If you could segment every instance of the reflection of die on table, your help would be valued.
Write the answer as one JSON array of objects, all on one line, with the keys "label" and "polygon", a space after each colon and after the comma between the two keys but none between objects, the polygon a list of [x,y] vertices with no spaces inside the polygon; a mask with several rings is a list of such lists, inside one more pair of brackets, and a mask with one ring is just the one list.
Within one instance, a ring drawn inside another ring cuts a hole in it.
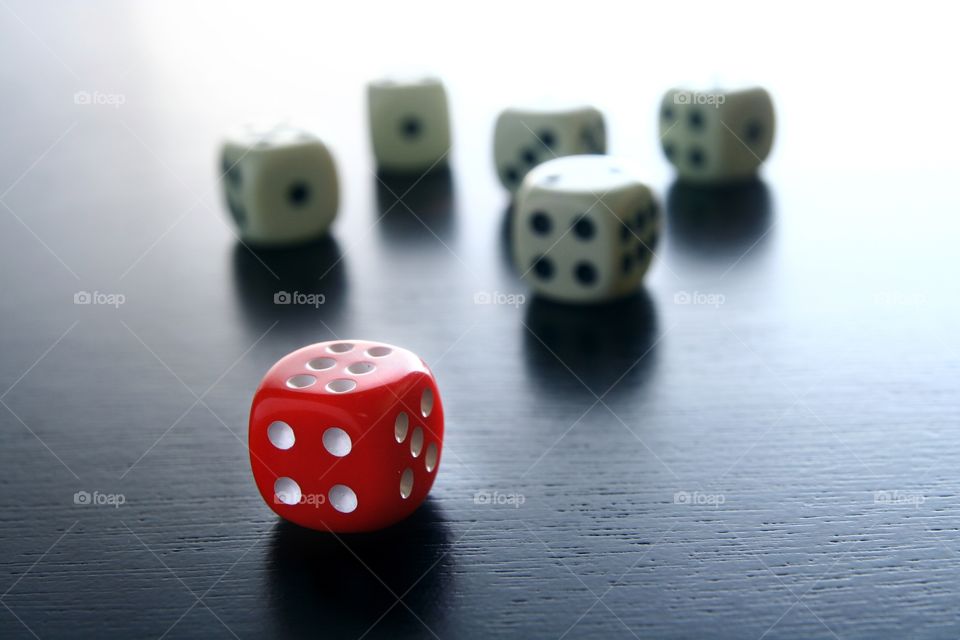
[{"label": "reflection of die on table", "polygon": [[242,239],[247,242],[262,246],[288,245],[313,240],[327,232],[336,215],[339,203],[338,177],[333,157],[322,141],[307,131],[284,125],[260,129],[249,124],[226,136],[221,148],[220,167],[225,200]]},{"label": "reflection of die on table", "polygon": [[386,527],[408,516],[422,503],[434,482],[441,455],[444,429],[443,410],[436,382],[426,364],[412,352],[390,345],[364,341],[339,341],[314,344],[290,353],[275,364],[265,376],[253,399],[249,427],[250,461],[258,489],[270,508],[283,518],[309,528],[339,532],[370,531]]},{"label": "reflection of die on table", "polygon": [[514,260],[521,274],[539,294],[552,299],[570,302],[598,302],[617,298],[634,293],[651,262],[661,227],[660,209],[650,189],[639,180],[624,163],[614,157],[599,155],[581,155],[555,159],[542,164],[528,174],[516,196],[511,242]]},{"label": "reflection of die on table", "polygon": [[710,185],[677,181],[668,189],[665,199],[665,210],[671,231],[669,238],[672,247],[676,247],[697,260],[711,261],[718,256],[731,256],[738,260],[750,260],[762,254],[762,246],[769,239],[768,232],[773,222],[773,196],[765,183],[757,178],[739,182]]}]

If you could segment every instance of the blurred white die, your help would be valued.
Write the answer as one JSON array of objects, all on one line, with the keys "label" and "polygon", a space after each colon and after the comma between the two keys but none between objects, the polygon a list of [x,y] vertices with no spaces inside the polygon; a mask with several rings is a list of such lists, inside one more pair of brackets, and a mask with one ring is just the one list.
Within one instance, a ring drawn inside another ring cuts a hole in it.
[{"label": "blurred white die", "polygon": [[410,80],[387,78],[372,82],[368,86],[368,116],[375,159],[378,167],[389,172],[419,172],[445,165],[446,157],[451,145],[450,120],[446,90],[439,79],[432,77],[423,77]]},{"label": "blurred white die", "polygon": [[752,177],[768,155],[773,143],[775,124],[773,105],[769,93],[761,87],[736,91],[695,92],[678,89],[669,90],[661,102],[659,125],[662,148],[669,161],[676,167],[679,177],[684,181],[710,183],[739,181]]},{"label": "blurred white die", "polygon": [[604,154],[607,148],[605,120],[602,113],[596,108],[585,105],[544,105],[511,107],[501,112],[496,122],[494,134],[494,157],[497,173],[503,186],[512,192],[519,188],[526,173],[537,165],[547,160],[564,156],[583,154]]},{"label": "blurred white die", "polygon": [[336,216],[339,202],[338,176],[333,158],[322,140],[305,131],[286,126],[263,129],[247,126],[226,137],[221,150],[221,170],[226,202],[243,240],[257,245],[283,245],[309,240],[325,234]]},{"label": "blurred white die", "polygon": [[563,301],[588,303],[609,300],[634,293],[651,262],[661,229],[660,209],[651,191],[618,159],[603,155],[578,155],[549,160],[528,173],[516,196],[512,233],[512,252],[518,268],[533,288],[543,296]]}]

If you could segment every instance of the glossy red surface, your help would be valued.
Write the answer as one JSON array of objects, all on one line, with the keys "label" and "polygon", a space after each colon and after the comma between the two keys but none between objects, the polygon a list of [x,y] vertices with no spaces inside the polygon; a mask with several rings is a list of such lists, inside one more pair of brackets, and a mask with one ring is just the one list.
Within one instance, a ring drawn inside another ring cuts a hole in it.
[{"label": "glossy red surface", "polygon": [[[342,340],[311,345],[288,354],[269,369],[254,396],[249,423],[250,460],[256,484],[265,502],[281,517],[308,528],[338,532],[371,531],[386,527],[410,515],[424,500],[434,482],[442,451],[444,422],[442,405],[434,377],[424,361],[408,350],[385,344],[365,341]],[[405,431],[396,427],[400,415],[405,413],[407,426]],[[412,487],[402,479],[408,468],[407,481],[412,473]]]}]

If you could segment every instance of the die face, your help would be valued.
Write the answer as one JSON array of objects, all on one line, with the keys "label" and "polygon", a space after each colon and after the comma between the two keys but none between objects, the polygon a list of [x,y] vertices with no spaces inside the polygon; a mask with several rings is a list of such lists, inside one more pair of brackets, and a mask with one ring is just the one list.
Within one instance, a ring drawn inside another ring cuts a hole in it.
[{"label": "die face", "polygon": [[775,125],[772,102],[768,93],[760,87],[741,91],[700,93],[676,89],[668,91],[661,103],[659,122],[661,144],[666,157],[676,168],[680,178],[687,181],[710,183],[738,181],[751,177],[766,158],[772,146]]},{"label": "die face", "polygon": [[605,156],[572,156],[547,162],[529,173],[517,195],[513,233],[513,256],[523,276],[537,292],[549,298],[569,302],[599,302],[624,296],[635,291],[650,264],[660,231],[659,208],[649,189],[633,177],[616,159]]},{"label": "die face", "polygon": [[439,465],[443,438],[443,409],[436,383],[425,364],[411,352],[380,343],[341,341],[308,346],[284,357],[268,372],[256,394],[251,411],[249,437],[251,464],[259,491],[265,501],[279,516],[309,528],[339,532],[368,531],[384,528],[408,516],[424,500],[431,487]]},{"label": "die face", "polygon": [[606,127],[602,112],[590,106],[558,107],[515,107],[503,111],[497,119],[494,134],[494,159],[498,176],[504,187],[511,191],[518,190],[524,177],[531,169],[545,161],[559,157],[582,154],[602,154],[606,152]]},{"label": "die face", "polygon": [[252,129],[243,129],[224,143],[221,155],[221,166],[226,204],[243,239],[258,245],[278,245],[291,244],[316,238],[327,231],[335,218],[339,203],[338,177],[334,161],[326,146],[317,138],[300,130],[285,128],[261,133]]},{"label": "die face", "polygon": [[730,129],[724,129],[726,136],[727,161],[737,175],[750,176],[754,174],[757,168],[768,156],[772,147],[775,131],[775,118],[772,101],[768,92],[760,88],[728,93],[727,100],[721,107],[722,117]]},{"label": "die face", "polygon": [[[621,231],[621,270],[626,275],[634,274],[639,283],[652,264],[662,231],[663,219],[660,206],[653,194],[648,188],[644,187],[642,192],[636,200],[629,205],[632,209],[632,214],[627,219],[628,232]],[[627,285],[620,293],[625,295],[634,291],[636,286],[627,278]]]},{"label": "die face", "polygon": [[368,115],[374,154],[378,167],[387,171],[404,172],[417,172],[444,165],[451,143],[449,107],[445,88],[440,80],[428,77],[412,80],[386,79],[371,83],[368,87]]}]

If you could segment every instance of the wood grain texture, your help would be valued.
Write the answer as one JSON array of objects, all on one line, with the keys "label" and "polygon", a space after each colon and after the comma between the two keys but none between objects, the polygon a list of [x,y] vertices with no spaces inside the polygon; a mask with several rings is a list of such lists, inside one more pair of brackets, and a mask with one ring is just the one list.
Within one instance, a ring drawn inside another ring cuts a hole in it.
[{"label": "wood grain texture", "polygon": [[[789,118],[764,181],[708,192],[673,184],[657,153],[652,123],[661,86],[640,87],[609,104],[615,150],[644,158],[667,213],[667,229],[643,292],[619,304],[580,309],[531,298],[508,261],[506,233],[511,209],[490,167],[490,128],[497,109],[514,98],[496,86],[452,83],[456,145],[450,169],[421,180],[377,179],[371,169],[360,99],[365,69],[345,67],[312,95],[297,83],[317,75],[303,42],[288,51],[241,39],[265,59],[265,68],[238,69],[231,56],[253,57],[195,25],[167,24],[139,3],[43,8],[17,2],[2,16],[0,73],[15,95],[2,106],[0,297],[0,638],[334,638],[695,638],[947,638],[960,636],[960,538],[957,253],[959,195],[939,171],[858,171],[854,148],[837,155],[850,172],[798,164],[822,122]],[[438,376],[448,418],[443,464],[428,503],[407,521],[385,532],[335,538],[279,522],[261,502],[249,471],[245,426],[252,392],[271,363],[298,346],[335,337],[375,339],[404,345],[423,356]],[[235,240],[216,190],[214,152],[222,128],[247,112],[280,111],[280,104],[323,121],[342,172],[345,203],[332,238],[288,251],[252,252]],[[320,308],[274,305],[276,291],[318,292],[327,298]],[[121,92],[123,107],[75,105],[76,90]],[[120,307],[73,304],[79,291],[124,294]],[[529,295],[519,306],[474,304],[481,292]],[[123,497],[120,505],[75,504],[76,492]],[[572,32],[571,16],[556,23]]]}]

